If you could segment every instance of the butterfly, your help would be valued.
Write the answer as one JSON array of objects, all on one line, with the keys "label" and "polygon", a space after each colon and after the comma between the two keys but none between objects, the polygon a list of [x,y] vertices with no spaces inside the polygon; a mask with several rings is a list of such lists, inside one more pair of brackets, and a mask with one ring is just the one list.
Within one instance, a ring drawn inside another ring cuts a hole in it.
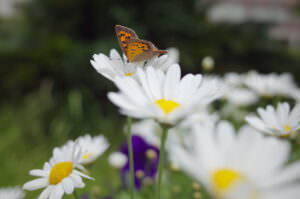
[{"label": "butterfly", "polygon": [[145,61],[150,59],[156,56],[167,53],[167,51],[163,50],[159,50],[152,42],[139,39],[137,35],[134,30],[131,29],[124,26],[118,25],[116,25],[115,28],[116,35],[118,39],[119,44],[123,52],[126,56],[129,62],[134,62]]}]

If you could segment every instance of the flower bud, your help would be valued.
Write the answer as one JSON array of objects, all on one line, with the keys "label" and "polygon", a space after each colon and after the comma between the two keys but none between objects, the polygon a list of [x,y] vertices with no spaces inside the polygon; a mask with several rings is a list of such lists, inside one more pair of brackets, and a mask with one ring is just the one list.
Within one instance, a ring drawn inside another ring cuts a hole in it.
[{"label": "flower bud", "polygon": [[207,56],[203,58],[202,63],[202,67],[205,72],[209,72],[213,70],[214,68],[215,63],[214,65],[214,59],[212,57],[208,56]]}]

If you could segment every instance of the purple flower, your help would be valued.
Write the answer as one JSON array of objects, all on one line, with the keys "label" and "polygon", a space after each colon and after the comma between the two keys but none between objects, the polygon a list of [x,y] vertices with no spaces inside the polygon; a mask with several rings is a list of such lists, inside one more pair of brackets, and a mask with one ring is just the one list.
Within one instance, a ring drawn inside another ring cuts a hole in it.
[{"label": "purple flower", "polygon": [[[156,147],[148,143],[141,137],[137,135],[133,135],[132,137],[133,153],[134,159],[135,187],[139,190],[143,184],[145,180],[149,179],[153,180],[155,178],[157,170],[159,158],[159,149]],[[120,152],[126,155],[128,160],[124,167],[121,170],[121,177],[122,181],[125,186],[129,184],[129,165],[128,148],[127,143],[121,147]]]},{"label": "purple flower", "polygon": [[89,199],[89,196],[86,194],[84,194],[80,196],[80,199]]},{"label": "purple flower", "polygon": [[[84,194],[80,196],[80,199],[90,199],[90,198],[88,194]],[[114,199],[110,196],[106,196],[108,197],[102,197],[98,199]]]}]

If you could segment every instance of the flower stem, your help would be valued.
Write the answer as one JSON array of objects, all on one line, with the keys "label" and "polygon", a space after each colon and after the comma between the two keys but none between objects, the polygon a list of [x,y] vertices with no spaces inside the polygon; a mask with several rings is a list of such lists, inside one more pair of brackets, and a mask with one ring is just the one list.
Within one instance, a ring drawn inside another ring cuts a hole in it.
[{"label": "flower stem", "polygon": [[73,194],[75,199],[79,199],[78,195],[77,194],[76,190],[74,190]]},{"label": "flower stem", "polygon": [[128,151],[129,157],[130,173],[130,191],[131,199],[134,199],[134,165],[133,154],[132,141],[131,128],[132,120],[129,116],[127,119],[127,139]]},{"label": "flower stem", "polygon": [[168,127],[164,126],[162,126],[162,132],[160,148],[159,164],[158,169],[158,173],[157,190],[157,199],[160,199],[161,197],[161,187],[162,177],[164,166],[165,147],[167,136],[168,131]]}]

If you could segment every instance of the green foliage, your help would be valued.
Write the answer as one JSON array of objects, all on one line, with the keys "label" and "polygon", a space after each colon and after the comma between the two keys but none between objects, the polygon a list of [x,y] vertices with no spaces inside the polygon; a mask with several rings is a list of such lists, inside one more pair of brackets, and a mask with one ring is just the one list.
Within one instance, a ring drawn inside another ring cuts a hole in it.
[{"label": "green foliage", "polygon": [[13,103],[9,102],[3,103],[0,107],[0,121],[1,125],[0,144],[0,152],[2,156],[0,167],[2,175],[0,182],[0,186],[17,185],[23,184],[30,177],[26,174],[33,168],[42,167],[43,162],[47,161],[51,157],[52,148],[62,145],[69,139],[78,137],[87,133],[94,135],[103,134],[107,137],[114,140],[112,146],[117,145],[122,141],[122,127],[114,125],[115,121],[122,122],[116,115],[111,115],[102,111],[98,103],[92,103],[95,99],[92,100],[90,96],[81,90],[71,90],[63,96],[54,96],[51,82],[45,82],[37,92],[32,93]]},{"label": "green foliage", "polygon": [[186,71],[199,72],[202,58],[207,55],[215,57],[217,65],[217,72],[233,71],[243,71],[251,69],[255,69],[265,72],[276,71],[280,72],[289,71],[299,74],[299,50],[290,51],[281,43],[268,39],[265,25],[247,23],[240,25],[217,25],[209,23],[205,15],[207,11],[206,7],[194,0],[168,0],[164,1],[154,0],[137,1],[133,0],[128,1],[116,0],[110,1],[104,0],[100,1],[96,0],[85,1],[79,0],[33,0],[23,4],[24,12],[24,18],[20,17],[14,20],[0,21],[0,40],[1,44],[0,48],[1,66],[1,74],[5,74],[1,80],[0,92],[11,97],[21,96],[31,90],[37,89],[38,85],[45,79],[50,79],[54,84],[56,90],[61,91],[81,87],[89,88],[96,95],[104,95],[108,89],[105,81],[96,75],[89,62],[93,54],[101,52],[108,53],[109,49],[118,47],[113,28],[115,24],[121,24],[134,28],[140,37],[152,41],[161,48],[178,47],[181,53],[181,62]]},{"label": "green foliage", "polygon": [[[196,0],[128,0],[32,0],[23,4],[23,15],[9,20],[0,19],[0,90],[1,94],[0,109],[0,120],[1,130],[0,137],[1,171],[0,186],[20,185],[32,178],[27,174],[30,169],[42,167],[42,163],[49,159],[53,147],[59,146],[68,140],[87,133],[94,134],[104,134],[110,141],[113,150],[123,141],[122,126],[122,120],[114,107],[107,101],[106,92],[114,89],[113,85],[94,71],[89,62],[93,54],[101,52],[107,54],[111,48],[118,48],[117,41],[114,34],[114,25],[119,24],[134,28],[141,38],[150,40],[162,49],[169,47],[177,47],[181,54],[181,63],[185,71],[200,72],[200,64],[203,57],[209,55],[216,59],[218,73],[229,71],[243,71],[251,69],[256,69],[265,72],[279,72],[290,71],[300,81],[300,54],[298,50],[289,50],[283,44],[268,39],[266,35],[265,26],[257,24],[227,25],[220,25],[210,24],[205,17],[207,9],[198,5]],[[93,183],[88,183],[88,187],[79,193],[91,190],[94,196],[103,196],[116,192],[120,186],[118,172],[109,167],[103,156],[93,167],[91,171],[97,180]],[[171,183],[165,185],[165,198],[183,198],[187,196],[192,199],[192,180],[180,173],[169,172]],[[153,189],[149,187],[141,192],[140,198],[153,194]],[[121,199],[128,199],[127,193],[122,192],[115,197]],[[28,198],[34,198],[38,192],[29,193]]]}]

